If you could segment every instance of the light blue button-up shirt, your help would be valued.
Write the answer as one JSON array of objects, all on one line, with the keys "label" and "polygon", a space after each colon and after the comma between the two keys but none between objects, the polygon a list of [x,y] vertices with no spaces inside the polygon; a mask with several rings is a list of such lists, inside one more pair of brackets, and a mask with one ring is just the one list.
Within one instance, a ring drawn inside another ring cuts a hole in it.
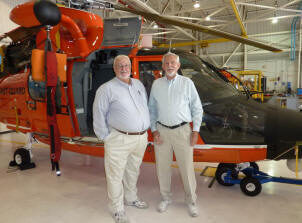
[{"label": "light blue button-up shirt", "polygon": [[151,132],[156,131],[156,122],[158,121],[165,125],[169,126],[173,126],[179,124],[183,122],[189,122],[193,121],[193,131],[199,132],[200,126],[202,121],[203,111],[200,99],[194,84],[191,79],[177,74],[172,80],[168,80],[165,76],[154,81],[152,87],[149,100],[149,106],[151,125]]},{"label": "light blue button-up shirt", "polygon": [[150,128],[150,120],[147,102],[147,95],[144,86],[139,80],[130,78],[132,83],[128,84],[115,77],[115,78],[100,86],[97,91],[93,105],[93,125],[95,133],[99,139],[104,140],[109,134],[112,128],[127,132],[140,132]]}]

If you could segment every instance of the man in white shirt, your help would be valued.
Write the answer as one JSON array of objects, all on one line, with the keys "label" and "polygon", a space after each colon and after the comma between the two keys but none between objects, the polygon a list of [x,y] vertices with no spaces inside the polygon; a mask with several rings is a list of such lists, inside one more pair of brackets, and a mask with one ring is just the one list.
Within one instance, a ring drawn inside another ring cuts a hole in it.
[{"label": "man in white shirt", "polygon": [[[197,143],[199,130],[202,120],[203,111],[199,96],[192,80],[186,77],[176,74],[180,67],[179,56],[172,53],[168,53],[163,56],[162,67],[165,72],[165,76],[154,81],[151,91],[149,101],[149,107],[151,123],[151,129],[154,140],[157,172],[162,200],[158,206],[158,212],[165,212],[171,202],[171,165],[173,158],[173,152],[175,153],[186,195],[185,199],[188,206],[189,214],[193,217],[199,216],[198,209],[196,205],[196,182],[193,161],[193,146]],[[193,121],[193,130],[189,123]]]},{"label": "man in white shirt", "polygon": [[124,204],[144,209],[148,207],[147,203],[139,199],[137,195],[137,188],[136,186],[140,167],[147,144],[147,130],[150,125],[149,113],[147,103],[147,95],[144,86],[139,80],[130,78],[131,64],[129,57],[124,55],[118,55],[114,61],[113,66],[116,76],[115,78],[100,86],[97,91],[93,106],[93,124],[95,133],[99,139],[104,140],[105,154],[105,168],[107,184],[107,190],[110,203],[109,205],[114,218],[117,223],[124,223],[129,222],[124,209]]}]

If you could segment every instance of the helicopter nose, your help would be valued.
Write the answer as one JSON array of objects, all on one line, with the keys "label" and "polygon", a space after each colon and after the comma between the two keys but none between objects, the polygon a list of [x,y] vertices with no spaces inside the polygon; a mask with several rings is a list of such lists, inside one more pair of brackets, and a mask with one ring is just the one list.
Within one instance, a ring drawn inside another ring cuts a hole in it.
[{"label": "helicopter nose", "polygon": [[265,130],[266,142],[270,143],[271,142],[287,142],[294,143],[298,141],[302,141],[302,113],[295,111],[287,109],[275,108],[270,108],[267,112],[266,117]]}]

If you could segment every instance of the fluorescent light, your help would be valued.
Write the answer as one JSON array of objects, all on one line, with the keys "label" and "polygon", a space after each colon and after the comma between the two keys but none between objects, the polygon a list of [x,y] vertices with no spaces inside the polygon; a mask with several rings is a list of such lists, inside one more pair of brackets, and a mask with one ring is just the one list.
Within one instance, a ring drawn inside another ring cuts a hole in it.
[{"label": "fluorescent light", "polygon": [[278,22],[278,18],[274,17],[272,20],[272,23],[275,24]]},{"label": "fluorescent light", "polygon": [[200,6],[200,5],[199,1],[195,1],[193,7],[195,8],[199,8]]},{"label": "fluorescent light", "polygon": [[210,21],[211,20],[210,16],[208,16],[204,19],[207,21]]}]

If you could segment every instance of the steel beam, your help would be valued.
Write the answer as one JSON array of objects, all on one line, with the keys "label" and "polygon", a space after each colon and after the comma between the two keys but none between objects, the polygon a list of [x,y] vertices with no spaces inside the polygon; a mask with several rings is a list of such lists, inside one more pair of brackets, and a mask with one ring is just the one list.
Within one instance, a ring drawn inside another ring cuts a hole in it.
[{"label": "steel beam", "polygon": [[235,2],[235,0],[230,0],[231,5],[237,20],[240,26],[242,35],[245,37],[247,36],[247,33],[244,25],[240,16],[239,11]]}]

